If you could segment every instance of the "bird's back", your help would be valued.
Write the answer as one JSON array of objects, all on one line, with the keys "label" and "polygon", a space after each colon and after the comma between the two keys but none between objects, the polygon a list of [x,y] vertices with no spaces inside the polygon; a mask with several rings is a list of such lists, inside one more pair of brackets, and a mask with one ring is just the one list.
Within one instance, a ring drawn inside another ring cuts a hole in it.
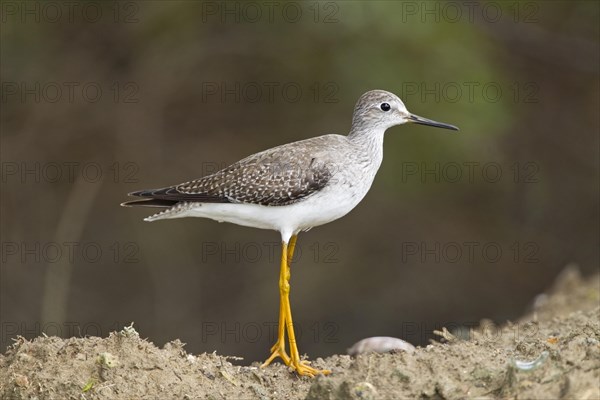
[{"label": "bird's back", "polygon": [[159,189],[141,190],[130,194],[143,199],[125,203],[124,205],[133,205],[169,207],[181,202],[220,203],[245,203],[269,206],[279,206],[293,204],[321,190],[331,183],[332,178],[338,177],[343,164],[348,161],[348,154],[353,152],[353,146],[347,137],[339,135],[325,135],[278,146],[249,156],[213,174],[180,184]]}]

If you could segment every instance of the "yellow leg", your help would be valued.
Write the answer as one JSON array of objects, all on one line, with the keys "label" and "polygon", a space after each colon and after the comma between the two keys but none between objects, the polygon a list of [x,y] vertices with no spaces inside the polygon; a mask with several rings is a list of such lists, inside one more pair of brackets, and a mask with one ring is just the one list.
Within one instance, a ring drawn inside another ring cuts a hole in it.
[{"label": "yellow leg", "polygon": [[[285,364],[291,367],[300,375],[313,376],[317,374],[330,374],[329,370],[318,370],[309,366],[306,362],[300,359],[294,332],[289,296],[290,288],[289,282],[291,274],[290,267],[296,243],[297,237],[295,234],[290,240],[289,245],[282,243],[282,253],[279,284],[280,290],[280,311],[277,342],[271,349],[272,355],[262,364],[262,368],[268,365],[277,357],[281,357]],[[289,339],[291,357],[285,352],[285,337],[286,329]]]},{"label": "yellow leg", "polygon": [[290,366],[290,358],[285,349],[285,336],[286,314],[286,309],[284,299],[289,291],[290,265],[296,243],[297,235],[294,235],[290,240],[289,246],[282,242],[282,256],[280,268],[279,289],[280,287],[280,304],[278,328],[278,338],[276,342],[270,349],[271,353],[270,357],[260,366],[265,367],[271,363],[275,358],[280,357],[286,365]]}]

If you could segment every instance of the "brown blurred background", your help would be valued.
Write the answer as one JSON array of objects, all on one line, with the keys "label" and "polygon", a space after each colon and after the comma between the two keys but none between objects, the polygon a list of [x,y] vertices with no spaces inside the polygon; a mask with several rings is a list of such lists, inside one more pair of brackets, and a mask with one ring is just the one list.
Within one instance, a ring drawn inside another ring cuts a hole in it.
[{"label": "brown blurred background", "polygon": [[247,362],[266,358],[273,338],[278,309],[278,233],[195,219],[142,222],[152,210],[120,208],[128,191],[170,185],[207,174],[265,148],[326,133],[347,133],[354,104],[362,92],[377,88],[397,93],[413,113],[461,127],[459,135],[421,126],[394,127],[387,132],[383,165],[367,198],[347,217],[299,236],[299,254],[292,271],[292,299],[301,350],[314,357],[340,353],[363,337],[382,335],[401,337],[415,344],[426,344],[434,328],[472,326],[485,317],[500,323],[521,315],[567,263],[577,263],[586,275],[598,270],[599,216],[599,3],[586,1],[461,3],[361,1],[299,3],[155,1],[139,2],[4,2],[1,11],[1,221],[1,349],[17,335],[105,335],[134,321],[137,331],[159,345],[179,337],[191,352],[213,351],[246,357]]}]

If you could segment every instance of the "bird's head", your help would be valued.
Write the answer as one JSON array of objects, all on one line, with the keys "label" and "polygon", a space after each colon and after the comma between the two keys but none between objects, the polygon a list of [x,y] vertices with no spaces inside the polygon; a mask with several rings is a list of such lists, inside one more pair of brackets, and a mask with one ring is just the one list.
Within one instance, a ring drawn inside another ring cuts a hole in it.
[{"label": "bird's head", "polygon": [[392,93],[381,90],[372,90],[362,95],[359,99],[354,109],[352,128],[353,130],[378,128],[384,130],[394,126],[409,123],[414,123],[458,131],[455,126],[430,120],[416,115],[409,112],[400,98]]}]

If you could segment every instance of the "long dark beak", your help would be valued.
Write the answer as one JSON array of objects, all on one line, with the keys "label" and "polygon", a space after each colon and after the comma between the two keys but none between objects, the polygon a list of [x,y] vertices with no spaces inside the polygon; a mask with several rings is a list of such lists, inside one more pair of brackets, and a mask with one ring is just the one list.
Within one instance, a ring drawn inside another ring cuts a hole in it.
[{"label": "long dark beak", "polygon": [[434,121],[429,119],[425,118],[412,114],[410,114],[408,118],[408,121],[418,124],[430,126],[447,129],[457,131],[460,129],[457,127],[452,125]]}]

